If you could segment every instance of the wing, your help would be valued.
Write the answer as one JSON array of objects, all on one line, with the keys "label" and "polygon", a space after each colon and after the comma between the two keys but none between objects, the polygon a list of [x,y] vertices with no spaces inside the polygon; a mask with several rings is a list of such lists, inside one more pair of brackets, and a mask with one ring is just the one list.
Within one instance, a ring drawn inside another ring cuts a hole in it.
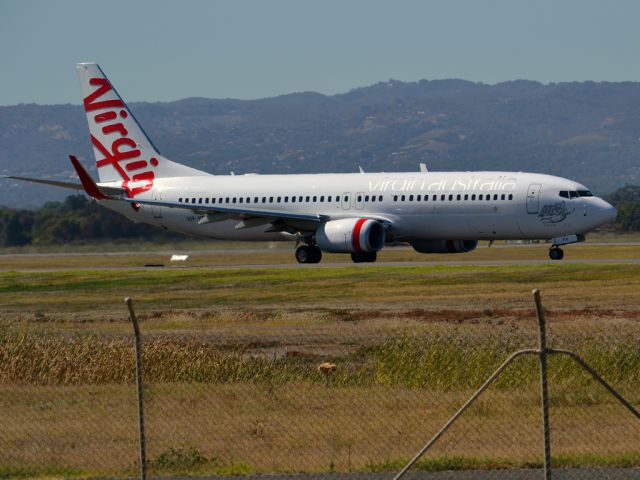
[{"label": "wing", "polygon": [[315,231],[319,222],[326,222],[331,218],[327,215],[317,214],[305,214],[293,213],[276,210],[256,210],[244,208],[197,204],[189,204],[183,203],[125,198],[120,199],[133,204],[146,205],[160,207],[176,208],[190,211],[197,215],[202,215],[200,224],[229,220],[239,220],[234,228],[239,229],[271,224],[269,232],[285,232],[293,233]]}]

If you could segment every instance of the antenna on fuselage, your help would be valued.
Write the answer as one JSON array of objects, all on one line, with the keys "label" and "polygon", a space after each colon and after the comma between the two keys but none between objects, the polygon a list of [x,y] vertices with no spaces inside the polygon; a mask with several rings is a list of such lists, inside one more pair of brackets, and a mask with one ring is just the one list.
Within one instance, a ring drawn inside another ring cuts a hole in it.
[{"label": "antenna on fuselage", "polygon": [[361,166],[358,166],[359,170],[360,173],[362,174],[366,173],[365,172]]},{"label": "antenna on fuselage", "polygon": [[419,165],[421,174],[422,173],[424,173],[428,172],[428,169],[426,163],[420,163]]}]

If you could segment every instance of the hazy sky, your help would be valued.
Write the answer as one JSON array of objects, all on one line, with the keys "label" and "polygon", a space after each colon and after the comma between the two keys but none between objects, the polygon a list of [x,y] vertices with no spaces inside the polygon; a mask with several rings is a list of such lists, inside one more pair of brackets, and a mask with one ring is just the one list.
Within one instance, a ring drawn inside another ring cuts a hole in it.
[{"label": "hazy sky", "polygon": [[127,101],[168,101],[192,96],[254,98],[308,90],[331,94],[393,78],[408,81],[424,79],[459,78],[490,83],[523,78],[546,82],[581,80],[640,81],[640,1],[542,0],[350,1],[346,0],[200,1],[65,0],[60,1],[0,0],[0,105],[23,103],[79,103],[81,98],[73,64],[80,61],[97,61]]}]

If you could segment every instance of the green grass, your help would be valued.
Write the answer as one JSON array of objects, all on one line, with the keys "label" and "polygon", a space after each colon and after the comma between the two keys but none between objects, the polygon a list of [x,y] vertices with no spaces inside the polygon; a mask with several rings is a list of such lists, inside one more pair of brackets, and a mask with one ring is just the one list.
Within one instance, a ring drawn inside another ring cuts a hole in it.
[{"label": "green grass", "polygon": [[[394,470],[423,444],[514,349],[537,347],[537,335],[531,288],[541,288],[552,347],[574,349],[636,404],[640,403],[640,309],[636,300],[640,285],[640,265],[568,264],[503,266],[407,266],[230,269],[96,270],[0,273],[0,424],[0,463],[4,477],[68,477],[89,475],[80,466],[111,476],[135,472],[135,401],[133,341],[123,297],[133,296],[143,335],[149,458],[155,473],[236,475],[257,472]],[[538,363],[532,357],[518,359],[478,402],[419,467],[425,470],[480,468],[513,468],[537,465],[540,435]],[[555,462],[560,466],[638,466],[638,435],[633,418],[565,357],[551,356],[549,364]],[[325,360],[338,364],[336,373],[325,378],[316,367]],[[10,469],[7,452],[34,468]],[[520,442],[511,441],[516,431]]]}]

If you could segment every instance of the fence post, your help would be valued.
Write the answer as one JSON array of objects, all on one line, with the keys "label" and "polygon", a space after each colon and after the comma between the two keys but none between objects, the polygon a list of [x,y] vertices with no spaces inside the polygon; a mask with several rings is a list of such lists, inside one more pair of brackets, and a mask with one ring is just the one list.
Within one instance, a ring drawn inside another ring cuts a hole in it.
[{"label": "fence post", "polygon": [[544,463],[545,480],[551,480],[551,455],[550,438],[549,415],[548,385],[547,362],[548,352],[546,342],[546,328],[544,315],[541,302],[540,292],[537,288],[532,291],[534,297],[538,322],[539,324],[540,362],[541,384],[542,409],[543,429]]},{"label": "fence post", "polygon": [[144,416],[143,390],[142,373],[141,346],[141,338],[138,321],[134,310],[132,298],[128,297],[125,300],[134,329],[136,361],[136,377],[138,404],[139,435],[140,457],[140,476],[141,480],[146,480],[147,476],[146,454],[145,447]]}]

